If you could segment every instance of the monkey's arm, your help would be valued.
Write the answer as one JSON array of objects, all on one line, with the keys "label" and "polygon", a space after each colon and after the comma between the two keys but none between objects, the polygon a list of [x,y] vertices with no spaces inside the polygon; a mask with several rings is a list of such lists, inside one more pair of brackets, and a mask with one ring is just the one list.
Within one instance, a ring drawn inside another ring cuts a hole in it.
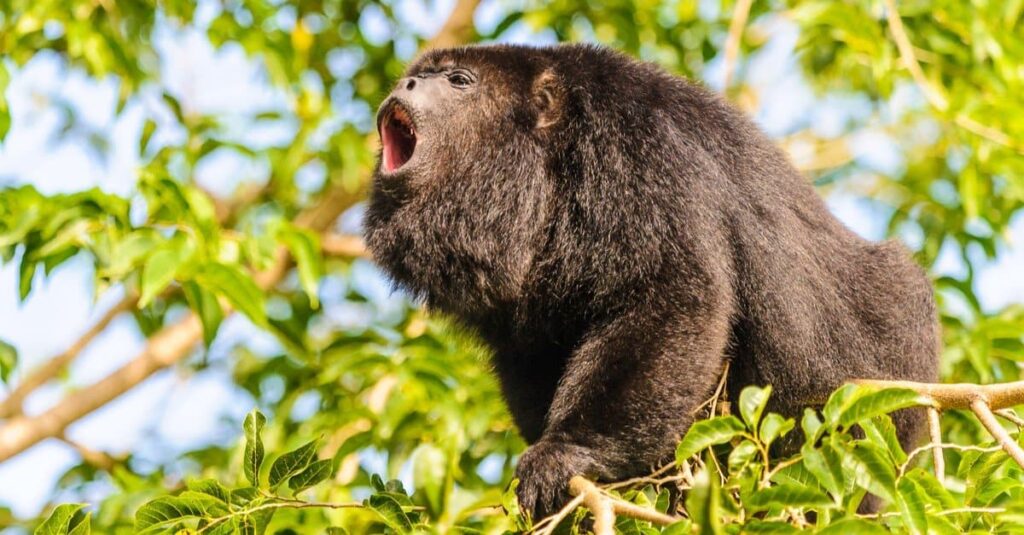
[{"label": "monkey's arm", "polygon": [[678,302],[660,302],[630,312],[595,330],[572,356],[555,394],[541,439],[523,455],[516,470],[520,480],[519,495],[524,507],[535,512],[535,518],[553,511],[566,499],[566,484],[572,475],[582,475],[611,480],[641,475],[670,457],[676,443],[693,419],[693,410],[712,393],[721,372],[729,333],[730,299],[714,291],[681,307]]}]

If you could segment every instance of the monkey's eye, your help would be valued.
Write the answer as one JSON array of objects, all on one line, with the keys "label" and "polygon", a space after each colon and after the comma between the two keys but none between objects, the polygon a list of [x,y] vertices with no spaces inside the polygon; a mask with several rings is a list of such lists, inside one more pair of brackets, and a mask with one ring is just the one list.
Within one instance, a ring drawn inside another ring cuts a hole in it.
[{"label": "monkey's eye", "polygon": [[449,81],[453,86],[463,88],[467,87],[471,85],[473,81],[471,77],[467,74],[463,72],[456,71],[451,73],[447,76]]}]

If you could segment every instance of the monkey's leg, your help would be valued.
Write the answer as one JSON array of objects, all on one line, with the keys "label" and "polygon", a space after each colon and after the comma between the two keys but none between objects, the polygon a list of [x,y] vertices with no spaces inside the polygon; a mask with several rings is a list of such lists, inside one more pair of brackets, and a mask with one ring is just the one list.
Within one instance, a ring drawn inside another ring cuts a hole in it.
[{"label": "monkey's leg", "polygon": [[616,480],[644,474],[670,458],[677,442],[693,420],[692,411],[711,394],[718,381],[728,337],[728,313],[723,305],[714,308],[658,313],[648,309],[625,315],[594,331],[571,357],[556,391],[541,439],[527,450],[518,463],[517,474],[520,479],[519,496],[522,507],[539,518],[554,512],[568,499],[567,483],[574,474],[606,480]]}]

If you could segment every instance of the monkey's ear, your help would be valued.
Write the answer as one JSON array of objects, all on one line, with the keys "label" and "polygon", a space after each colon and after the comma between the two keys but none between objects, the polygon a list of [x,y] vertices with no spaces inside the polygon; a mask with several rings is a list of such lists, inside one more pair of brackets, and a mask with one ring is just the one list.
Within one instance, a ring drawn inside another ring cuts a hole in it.
[{"label": "monkey's ear", "polygon": [[548,128],[558,123],[561,118],[564,102],[564,89],[559,78],[552,70],[548,69],[543,72],[535,79],[533,84],[531,101],[536,113],[536,128],[541,129]]}]

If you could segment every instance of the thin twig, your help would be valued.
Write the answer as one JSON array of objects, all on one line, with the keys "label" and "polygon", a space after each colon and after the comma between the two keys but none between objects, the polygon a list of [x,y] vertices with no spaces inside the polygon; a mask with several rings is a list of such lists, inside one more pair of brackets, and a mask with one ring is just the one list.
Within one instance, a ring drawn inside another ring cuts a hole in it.
[{"label": "thin twig", "polygon": [[[884,0],[887,13],[887,22],[903,63],[909,71],[914,82],[920,89],[929,103],[941,112],[946,112],[949,108],[948,101],[941,91],[926,78],[917,59],[916,54],[903,25],[895,0]],[[980,123],[963,114],[959,114],[954,119],[954,123],[958,126],[990,141],[1007,147],[1017,152],[1024,154],[1024,146],[1002,131]]]},{"label": "thin twig", "polygon": [[[909,453],[905,462],[900,465],[899,474],[902,477],[910,466],[914,458],[921,453],[928,450],[938,450],[951,449],[959,451],[974,451],[988,453],[999,451],[1002,446],[989,446],[991,447],[972,445],[963,445],[952,443],[930,442],[916,448]],[[944,483],[943,478],[939,481]]]},{"label": "thin twig", "polygon": [[560,523],[572,512],[583,503],[583,496],[576,496],[561,509],[556,513],[541,520],[527,533],[535,533],[538,535],[551,535]]},{"label": "thin twig", "polygon": [[723,75],[723,91],[727,90],[731,82],[732,75],[735,68],[741,42],[742,35],[748,19],[750,10],[752,4],[752,0],[738,0],[734,9],[724,50]]},{"label": "thin twig", "polygon": [[995,414],[1009,421],[1015,425],[1019,428],[1024,428],[1024,420],[1020,417],[1011,409],[1002,409],[995,411]]},{"label": "thin twig", "polygon": [[[941,444],[942,440],[939,411],[932,407],[928,407],[927,412],[929,432],[932,445]],[[941,485],[945,485],[945,465],[942,447],[933,447],[933,462],[936,477]]]},{"label": "thin twig", "polygon": [[948,102],[943,94],[927,80],[916,58],[913,47],[905,30],[896,5],[895,0],[884,0],[886,8],[888,25],[900,55],[901,60],[910,73],[912,78],[922,91],[929,102],[940,111],[946,111],[948,107]]},{"label": "thin twig", "polygon": [[207,524],[198,530],[197,533],[201,534],[222,523],[235,517],[248,516],[261,511],[273,509],[289,508],[296,509],[316,508],[337,509],[362,508],[363,504],[356,502],[335,503],[319,502],[304,502],[296,500],[284,500],[282,501],[264,504],[251,508],[233,512],[227,515],[213,519]]},{"label": "thin twig", "polygon": [[1000,444],[1009,456],[1019,465],[1024,469],[1024,451],[1002,426],[996,418],[988,404],[983,399],[976,399],[971,405],[972,410],[989,432]]}]

